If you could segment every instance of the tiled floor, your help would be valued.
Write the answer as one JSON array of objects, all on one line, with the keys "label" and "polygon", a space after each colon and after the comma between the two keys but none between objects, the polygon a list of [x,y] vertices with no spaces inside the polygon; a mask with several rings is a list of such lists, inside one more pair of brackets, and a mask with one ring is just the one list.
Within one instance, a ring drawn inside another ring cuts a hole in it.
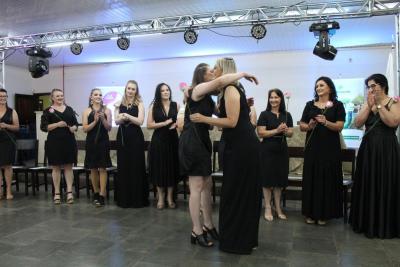
[{"label": "tiled floor", "polygon": [[[74,266],[207,266],[377,266],[400,266],[400,239],[385,240],[369,239],[352,232],[348,225],[344,225],[342,220],[331,221],[326,227],[306,225],[300,213],[300,202],[288,201],[287,214],[290,220],[268,223],[261,219],[259,237],[259,248],[251,255],[242,256],[223,253],[216,248],[203,248],[190,244],[189,239],[191,227],[187,201],[178,200],[179,209],[158,211],[154,206],[142,209],[120,209],[111,202],[105,208],[95,208],[84,195],[73,205],[63,204],[55,207],[51,201],[50,193],[40,192],[38,197],[26,197],[20,193],[15,195],[15,200],[11,201],[0,200],[0,266],[59,266],[63,267]],[[218,219],[218,205],[215,205],[215,219]]]}]

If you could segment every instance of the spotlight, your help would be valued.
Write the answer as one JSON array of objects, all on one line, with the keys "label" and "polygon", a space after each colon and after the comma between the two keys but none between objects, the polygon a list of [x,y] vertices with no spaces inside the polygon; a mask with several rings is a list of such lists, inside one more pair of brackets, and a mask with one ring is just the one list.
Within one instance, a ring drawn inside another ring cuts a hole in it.
[{"label": "spotlight", "polygon": [[196,43],[198,35],[193,29],[189,29],[185,31],[184,35],[184,39],[187,44],[192,44]]},{"label": "spotlight", "polygon": [[310,26],[309,31],[314,33],[314,35],[319,37],[319,40],[314,47],[313,54],[323,59],[328,60],[333,60],[337,54],[337,50],[334,46],[330,45],[330,36],[335,35],[336,29],[340,29],[339,23],[335,21],[332,22],[320,23],[314,23]]},{"label": "spotlight", "polygon": [[130,44],[130,41],[127,37],[123,36],[122,36],[117,39],[117,46],[122,50],[126,50],[128,49]]},{"label": "spotlight", "polygon": [[35,47],[27,50],[26,53],[29,57],[29,59],[28,68],[33,78],[39,78],[43,76],[44,75],[49,73],[49,62],[48,58],[52,56],[52,52],[39,47]]},{"label": "spotlight", "polygon": [[260,23],[253,25],[251,29],[251,33],[252,37],[258,40],[263,39],[265,36],[267,31],[266,27],[262,24],[258,24]]},{"label": "spotlight", "polygon": [[71,44],[70,48],[71,52],[75,55],[79,55],[81,54],[83,49],[83,45],[79,43],[75,42]]}]

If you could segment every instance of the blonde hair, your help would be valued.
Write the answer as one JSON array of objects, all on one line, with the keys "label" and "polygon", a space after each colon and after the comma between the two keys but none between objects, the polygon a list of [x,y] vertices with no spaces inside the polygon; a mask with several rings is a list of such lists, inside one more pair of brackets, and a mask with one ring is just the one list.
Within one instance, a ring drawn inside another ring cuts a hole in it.
[{"label": "blonde hair", "polygon": [[142,101],[141,97],[139,93],[139,88],[138,83],[134,80],[128,80],[125,86],[124,94],[122,98],[121,102],[117,102],[115,105],[115,107],[119,107],[121,104],[127,106],[128,106],[129,103],[128,103],[126,95],[126,92],[128,84],[131,83],[136,85],[136,93],[134,97],[133,104],[134,105],[138,106]]},{"label": "blonde hair", "polygon": [[53,88],[55,89],[52,89],[51,94],[51,100],[52,104],[54,104],[53,97],[54,93],[56,92],[60,92],[64,94],[63,90],[57,88]]},{"label": "blonde hair", "polygon": [[[236,64],[233,58],[219,58],[216,62],[215,66],[221,69],[222,71],[222,75],[232,73],[236,73],[237,71]],[[237,85],[240,83],[237,81],[234,83]]]}]

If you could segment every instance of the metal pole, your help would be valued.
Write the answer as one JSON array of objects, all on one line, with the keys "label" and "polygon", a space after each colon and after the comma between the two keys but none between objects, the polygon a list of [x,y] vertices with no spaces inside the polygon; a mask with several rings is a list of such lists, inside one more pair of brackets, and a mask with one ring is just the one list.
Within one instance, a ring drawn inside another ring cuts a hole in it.
[{"label": "metal pole", "polygon": [[4,88],[6,87],[5,84],[5,59],[4,61],[5,57],[5,51],[1,51],[0,54],[0,58],[1,62],[0,67],[0,75],[1,73],[0,77],[1,81],[0,79],[0,87]]},{"label": "metal pole", "polygon": [[[400,15],[399,12],[396,16],[396,51],[395,49],[396,53],[395,58],[396,58],[395,63],[396,61],[396,71],[395,76],[396,81],[394,90],[394,94],[395,96],[399,96],[400,86],[400,47],[399,48],[400,40]],[[398,128],[397,133],[397,135],[400,142],[400,128]]]}]

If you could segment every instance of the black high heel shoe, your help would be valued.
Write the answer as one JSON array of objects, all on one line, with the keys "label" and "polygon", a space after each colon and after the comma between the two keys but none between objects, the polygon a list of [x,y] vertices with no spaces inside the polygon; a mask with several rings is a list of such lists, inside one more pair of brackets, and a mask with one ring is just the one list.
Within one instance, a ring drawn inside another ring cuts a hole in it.
[{"label": "black high heel shoe", "polygon": [[206,234],[210,234],[210,235],[212,238],[213,239],[218,241],[219,239],[219,235],[215,227],[211,229],[210,229],[204,225],[203,226],[203,230]]},{"label": "black high heel shoe", "polygon": [[192,230],[191,237],[191,244],[198,244],[203,247],[212,247],[214,244],[210,241],[208,241],[206,233],[202,232],[204,233],[200,235],[196,235]]}]

